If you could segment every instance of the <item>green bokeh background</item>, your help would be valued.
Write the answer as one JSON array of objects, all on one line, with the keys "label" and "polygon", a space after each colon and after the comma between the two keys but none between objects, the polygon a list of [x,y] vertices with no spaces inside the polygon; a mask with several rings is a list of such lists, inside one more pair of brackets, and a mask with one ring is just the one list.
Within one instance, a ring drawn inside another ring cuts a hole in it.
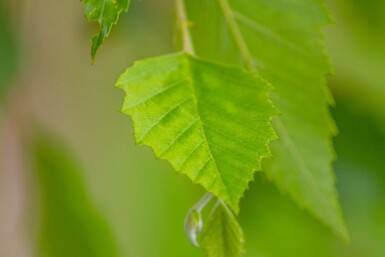
[{"label": "green bokeh background", "polygon": [[[28,157],[18,176],[26,178],[27,183],[18,183],[19,187],[28,186],[23,198],[25,206],[23,232],[31,256],[56,257],[64,256],[79,257],[109,256],[132,257],[197,257],[205,255],[189,243],[183,230],[183,220],[188,208],[204,194],[202,188],[192,184],[186,177],[175,173],[167,162],[156,160],[150,148],[135,145],[131,120],[119,112],[124,93],[113,87],[116,78],[135,60],[174,51],[174,17],[172,0],[133,1],[129,12],[123,15],[121,21],[99,52],[93,66],[89,53],[91,35],[97,28],[83,19],[82,6],[79,2],[50,0],[16,1],[8,0],[6,16],[11,33],[1,33],[1,42],[14,42],[17,52],[0,44],[0,56],[20,56],[16,75],[9,68],[15,58],[6,62],[0,59],[0,74],[14,74],[6,83],[13,87],[3,94],[0,126],[5,126],[7,118],[11,115],[26,121],[20,137],[34,139],[25,141],[22,152]],[[336,106],[332,111],[340,131],[335,143],[338,159],[335,164],[338,188],[351,236],[351,242],[348,246],[331,233],[328,228],[297,207],[289,197],[281,193],[260,173],[256,173],[255,179],[241,204],[240,222],[246,237],[246,257],[385,257],[385,5],[382,0],[330,0],[328,4],[335,18],[335,26],[325,29],[327,48],[335,65],[335,74],[330,79],[330,86],[336,98]],[[31,133],[30,125],[44,128],[50,136]],[[10,196],[0,204],[0,215],[14,199]],[[2,164],[11,161],[2,150]],[[14,247],[22,247],[15,238]],[[6,150],[6,139],[0,142]],[[2,89],[7,84],[0,80]],[[4,174],[0,179],[8,181]],[[58,176],[49,176],[50,171]]]}]

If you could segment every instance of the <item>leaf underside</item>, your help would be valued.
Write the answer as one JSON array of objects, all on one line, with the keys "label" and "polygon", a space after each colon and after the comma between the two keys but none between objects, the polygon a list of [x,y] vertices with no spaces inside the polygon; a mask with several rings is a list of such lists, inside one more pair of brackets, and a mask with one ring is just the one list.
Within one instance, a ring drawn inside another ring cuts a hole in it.
[{"label": "leaf underside", "polygon": [[334,102],[325,82],[325,74],[330,73],[331,68],[324,50],[321,28],[331,22],[322,0],[295,0],[291,1],[271,0],[185,0],[188,19],[191,24],[190,30],[196,54],[201,57],[225,63],[243,65],[251,70],[256,71],[275,88],[271,98],[281,114],[273,119],[274,126],[280,140],[272,142],[272,158],[263,162],[264,170],[269,178],[283,191],[288,192],[299,205],[305,208],[328,225],[341,237],[348,240],[348,234],[339,205],[332,165],[335,156],[332,145],[332,136],[336,134],[336,127],[327,107]]},{"label": "leaf underside", "polygon": [[91,56],[94,61],[94,59],[97,51],[103,43],[105,39],[109,34],[111,30],[112,26],[116,24],[119,18],[120,13],[127,10],[130,4],[130,0],[81,0],[84,4],[84,15],[89,21],[93,21],[98,23],[100,27],[99,32],[92,37]]},{"label": "leaf underside", "polygon": [[217,204],[214,208],[203,228],[200,240],[202,245],[208,256],[213,257],[238,257],[242,256],[244,239],[243,233],[240,226],[235,218],[227,207],[222,204]]},{"label": "leaf underside", "polygon": [[123,88],[126,93],[122,111],[131,116],[134,122],[136,140],[138,144],[148,145],[152,147],[157,157],[163,159],[167,159],[178,172],[186,174],[195,182],[200,184],[207,190],[225,201],[234,211],[238,213],[238,203],[253,176],[254,171],[261,169],[260,159],[269,155],[268,142],[276,137],[269,119],[276,113],[268,97],[269,86],[259,78],[238,68],[224,66],[200,60],[183,53],[177,54],[140,61],[126,71],[117,81],[117,87]]}]

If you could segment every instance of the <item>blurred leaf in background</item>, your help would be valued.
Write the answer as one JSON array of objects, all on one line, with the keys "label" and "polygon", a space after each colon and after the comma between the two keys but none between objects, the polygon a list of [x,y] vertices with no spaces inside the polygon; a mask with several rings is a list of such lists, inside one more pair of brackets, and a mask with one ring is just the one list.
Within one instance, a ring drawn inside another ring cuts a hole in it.
[{"label": "blurred leaf in background", "polygon": [[41,216],[39,226],[39,251],[38,256],[45,257],[114,257],[118,256],[116,243],[110,227],[102,216],[96,209],[90,200],[80,171],[73,159],[63,147],[51,138],[40,134],[35,137],[33,141],[33,153],[35,173],[33,174],[37,177],[40,194],[40,212]]},{"label": "blurred leaf in background", "polygon": [[323,226],[313,218],[297,208],[289,198],[283,196],[270,184],[265,183],[259,178],[253,183],[242,204],[240,222],[245,231],[247,256],[282,257],[294,256],[299,257],[361,257],[365,256],[376,257],[385,257],[385,165],[383,161],[385,138],[381,131],[373,120],[356,112],[352,104],[343,99],[338,99],[337,106],[333,113],[340,131],[339,136],[335,139],[336,150],[339,157],[335,165],[337,176],[337,183],[351,236],[351,243],[346,245],[336,238]]},{"label": "blurred leaf in background", "polygon": [[15,34],[15,30],[12,30],[12,26],[11,26],[7,3],[7,1],[1,1],[0,4],[0,103],[4,101],[5,95],[7,88],[10,84],[13,73],[17,70],[17,48]]},{"label": "blurred leaf in background", "polygon": [[351,250],[351,255],[341,255],[344,256],[360,256],[381,257],[385,256],[385,164],[384,160],[385,148],[385,135],[376,121],[367,113],[363,114],[357,110],[355,104],[352,104],[351,99],[340,97],[337,107],[333,112],[340,130],[340,135],[336,138],[335,142],[338,158],[335,166],[339,180],[339,189],[344,209],[347,214],[347,221],[352,232],[352,244],[347,248]]},{"label": "blurred leaf in background", "polygon": [[349,0],[333,1],[329,0],[329,4],[336,22],[335,26],[329,27],[326,34],[327,47],[336,71],[336,75],[332,80],[332,88],[333,92],[336,96],[341,95],[347,96],[356,102],[356,109],[369,114],[380,124],[385,132],[385,22],[385,2],[381,0],[369,0],[365,1],[357,0]]}]

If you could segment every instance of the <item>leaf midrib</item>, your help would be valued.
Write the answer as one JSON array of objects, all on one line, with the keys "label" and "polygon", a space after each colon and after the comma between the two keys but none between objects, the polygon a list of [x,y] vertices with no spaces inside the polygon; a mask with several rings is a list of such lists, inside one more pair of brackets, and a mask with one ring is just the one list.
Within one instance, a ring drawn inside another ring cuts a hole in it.
[{"label": "leaf midrib", "polygon": [[[196,90],[195,87],[195,83],[193,79],[193,70],[190,64],[191,60],[192,59],[186,59],[186,71],[188,76],[186,77],[190,78],[188,84],[191,85],[191,88],[193,96],[195,110],[198,116],[198,121],[200,128],[201,126],[203,136],[204,138],[204,142],[207,146],[210,158],[212,161],[215,167],[216,175],[217,173],[217,178],[220,179],[222,185],[225,190],[228,202],[229,200],[230,202],[231,198],[229,192],[228,187],[224,181],[220,172],[217,165],[215,158],[213,157],[212,150],[206,135],[205,126],[202,121],[202,118],[200,114],[199,107]],[[215,181],[216,177],[212,180]]]},{"label": "leaf midrib", "polygon": [[102,21],[104,13],[106,2],[108,0],[103,0],[103,3],[101,12],[98,19],[99,22],[102,26]]}]

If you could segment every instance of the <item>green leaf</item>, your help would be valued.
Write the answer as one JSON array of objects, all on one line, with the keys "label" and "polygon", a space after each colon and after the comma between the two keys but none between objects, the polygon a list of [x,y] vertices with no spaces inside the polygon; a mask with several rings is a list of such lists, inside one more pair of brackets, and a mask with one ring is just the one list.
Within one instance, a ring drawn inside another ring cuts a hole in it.
[{"label": "green leaf", "polygon": [[34,138],[32,155],[33,154],[35,177],[37,178],[39,193],[40,220],[39,225],[39,252],[36,256],[49,257],[83,257],[87,256],[98,257],[117,257],[118,255],[115,241],[111,230],[105,220],[95,208],[87,193],[80,171],[73,159],[64,148],[54,140],[44,135],[38,135]]},{"label": "green leaf", "polygon": [[206,252],[208,257],[238,257],[242,256],[244,239],[243,233],[241,228],[239,224],[234,216],[228,208],[222,203],[218,202],[216,206],[213,209],[206,223],[204,224],[200,240],[203,247]]},{"label": "green leaf", "polygon": [[275,137],[270,120],[275,111],[268,97],[269,86],[258,77],[250,74],[239,68],[229,67],[211,63],[197,59],[182,53],[137,62],[121,76],[117,82],[117,86],[125,90],[126,95],[122,111],[131,116],[134,122],[136,140],[138,144],[148,145],[152,147],[157,157],[168,160],[176,171],[188,175],[193,181],[202,185],[206,190],[223,199],[234,211],[238,213],[238,203],[253,176],[254,171],[261,169],[260,159],[269,155],[268,142]]},{"label": "green leaf", "polygon": [[85,8],[84,12],[86,18],[90,21],[94,21],[98,23],[100,27],[99,32],[92,37],[91,55],[93,60],[94,60],[96,53],[99,48],[103,43],[105,38],[109,36],[112,26],[116,24],[119,18],[120,12],[127,11],[131,0],[81,0],[84,4]]},{"label": "green leaf", "polygon": [[226,63],[243,65],[252,71],[256,71],[276,88],[271,98],[282,115],[273,119],[274,126],[280,140],[271,143],[273,158],[264,161],[264,170],[269,178],[273,180],[282,191],[289,192],[299,205],[305,208],[327,224],[343,238],[347,239],[348,235],[339,204],[331,162],[335,159],[332,143],[332,137],[336,132],[336,127],[329,113],[328,106],[333,100],[329,91],[325,84],[325,74],[330,73],[330,66],[324,49],[321,28],[331,21],[322,1],[316,0],[296,1],[266,0],[185,0],[189,28],[196,54],[201,57]]}]

